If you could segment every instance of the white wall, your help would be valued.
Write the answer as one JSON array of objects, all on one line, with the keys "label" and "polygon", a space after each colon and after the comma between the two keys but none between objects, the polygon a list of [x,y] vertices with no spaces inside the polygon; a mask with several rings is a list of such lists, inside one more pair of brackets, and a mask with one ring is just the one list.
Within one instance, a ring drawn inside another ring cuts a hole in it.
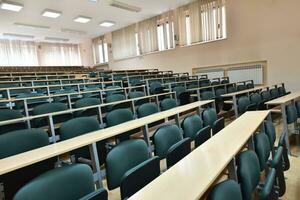
[{"label": "white wall", "polygon": [[191,72],[193,67],[202,67],[256,61],[267,60],[268,64],[268,83],[271,84],[281,82],[285,82],[288,88],[292,90],[300,89],[300,28],[299,24],[300,14],[299,10],[300,4],[300,0],[227,0],[227,31],[228,37],[226,40],[188,47],[182,48],[178,47],[174,50],[157,53],[135,58],[112,62],[110,62],[110,68],[114,70],[121,69],[146,68],[158,68],[161,70],[171,70],[179,72]]}]

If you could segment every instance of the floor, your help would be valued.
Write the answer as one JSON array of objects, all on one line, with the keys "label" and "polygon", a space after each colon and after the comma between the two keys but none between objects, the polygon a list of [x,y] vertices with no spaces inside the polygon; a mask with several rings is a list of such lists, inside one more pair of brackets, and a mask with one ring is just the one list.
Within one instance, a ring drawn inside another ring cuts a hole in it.
[{"label": "floor", "polygon": [[[296,145],[292,143],[291,146],[292,153],[299,156],[299,157],[295,157],[291,156],[290,159],[290,163],[291,165],[289,170],[285,172],[286,180],[286,194],[282,197],[279,199],[286,200],[298,200],[300,199],[300,145]],[[279,117],[273,117],[274,120],[273,120],[276,126],[277,138],[278,139],[281,133],[282,127],[281,118]],[[107,191],[109,192],[109,199],[112,200],[119,200],[120,198],[120,193],[119,188],[116,189],[111,191]],[[164,166],[164,163],[161,163],[162,166]],[[225,177],[223,177],[219,179],[223,179]],[[104,182],[106,189],[106,183]],[[292,140],[295,138],[291,138]]]}]

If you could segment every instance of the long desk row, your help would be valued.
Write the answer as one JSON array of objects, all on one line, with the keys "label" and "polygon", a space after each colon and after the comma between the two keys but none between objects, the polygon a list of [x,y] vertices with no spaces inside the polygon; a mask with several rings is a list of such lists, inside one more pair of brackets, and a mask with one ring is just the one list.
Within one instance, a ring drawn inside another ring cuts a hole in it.
[{"label": "long desk row", "polygon": [[[170,199],[175,200],[183,200],[181,199],[191,200],[200,199],[208,189],[217,179],[226,168],[229,168],[229,171],[235,172],[235,157],[243,148],[248,143],[252,143],[252,137],[255,132],[261,125],[263,121],[267,118],[270,113],[269,111],[256,111],[245,113],[239,118],[227,126],[216,135],[188,155],[168,170],[138,192],[128,199],[133,200],[145,200],[162,199],[166,200]],[[231,178],[235,179],[234,174]]]}]

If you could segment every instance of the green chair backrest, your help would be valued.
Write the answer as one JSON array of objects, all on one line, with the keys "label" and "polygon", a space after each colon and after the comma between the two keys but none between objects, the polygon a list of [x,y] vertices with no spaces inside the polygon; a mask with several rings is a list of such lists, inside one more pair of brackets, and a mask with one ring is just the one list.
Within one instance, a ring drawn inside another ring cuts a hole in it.
[{"label": "green chair backrest", "polygon": [[177,107],[177,103],[175,99],[167,98],[163,100],[162,100],[160,104],[161,108],[161,111],[164,111]]},{"label": "green chair backrest", "polygon": [[21,153],[28,151],[48,145],[49,143],[48,135],[44,130],[40,129],[22,129],[24,130],[19,130],[10,132],[0,135],[0,159],[1,159]]},{"label": "green chair backrest", "polygon": [[277,88],[274,88],[270,90],[271,98],[275,98],[279,97],[279,93]]},{"label": "green chair backrest", "polygon": [[210,100],[214,98],[215,98],[215,96],[213,92],[211,91],[204,91],[200,93],[201,100]]},{"label": "green chair backrest", "polygon": [[196,136],[196,135],[203,127],[203,122],[200,116],[198,115],[193,115],[185,118],[182,123],[182,127],[184,131],[184,137],[188,137],[194,140]]},{"label": "green chair backrest", "polygon": [[224,94],[226,94],[226,90],[223,88],[218,88],[217,90],[216,88],[215,95],[216,97],[220,97]]},{"label": "green chair backrest", "polygon": [[91,169],[88,165],[80,164],[75,164],[71,165],[58,168],[54,169],[47,172],[41,175],[34,179],[18,191],[13,200],[55,200],[72,200],[79,199],[95,191],[95,187],[93,179],[93,173]]},{"label": "green chair backrest", "polygon": [[297,115],[298,117],[296,106],[292,104],[288,104],[290,105],[286,105],[285,110],[286,110],[287,122],[289,124],[297,122]]},{"label": "green chair backrest", "polygon": [[154,137],[155,155],[156,155],[160,157],[160,159],[162,159],[166,158],[168,151],[170,147],[178,142],[183,138],[179,128],[175,125],[165,125],[156,130],[155,134],[154,132]]},{"label": "green chair backrest", "polygon": [[286,91],[284,87],[278,87],[278,92],[280,96],[282,96],[286,94]]},{"label": "green chair backrest", "polygon": [[236,92],[237,90],[235,86],[230,86],[227,88],[227,92],[230,93]]},{"label": "green chair backrest", "polygon": [[0,109],[0,121],[2,121],[14,119],[20,118],[24,117],[21,112],[17,111],[18,110],[8,109]]},{"label": "green chair backrest", "polygon": [[272,98],[271,97],[270,91],[266,90],[261,92],[261,96],[263,101],[268,101]]},{"label": "green chair backrest", "polygon": [[135,98],[144,97],[145,95],[145,93],[140,91],[136,91],[132,92],[129,92],[128,94],[128,98],[131,99]]},{"label": "green chair backrest", "polygon": [[226,180],[214,186],[212,190],[210,192],[207,199],[210,200],[243,200],[242,196],[241,189],[238,183],[233,180]]},{"label": "green chair backrest", "polygon": [[33,115],[38,115],[45,114],[53,112],[63,111],[68,109],[67,105],[63,103],[47,103],[45,104],[39,105],[35,107],[34,107],[33,111]]},{"label": "green chair backrest", "polygon": [[155,94],[157,92],[155,91],[159,89],[162,88],[162,86],[160,82],[159,81],[155,81],[151,83],[150,84],[150,90],[151,94]]},{"label": "green chair backrest", "polygon": [[179,97],[182,93],[186,91],[186,89],[182,86],[177,86],[173,88],[173,90],[176,94],[177,97]]},{"label": "green chair backrest", "polygon": [[148,149],[146,144],[144,140],[139,139],[137,140],[130,140],[124,141],[120,143],[109,152],[106,159],[106,174],[108,189],[111,190],[116,188],[120,186],[122,178],[127,171],[135,167],[141,163],[147,160],[149,157]]},{"label": "green chair backrest", "polygon": [[251,103],[249,99],[249,97],[245,96],[241,96],[243,97],[238,98],[237,105],[238,103],[238,110],[240,114],[245,113],[247,111],[248,107]]},{"label": "green chair backrest", "polygon": [[275,148],[274,147],[274,144],[276,140],[276,132],[274,124],[270,121],[266,121],[264,122],[265,132],[268,137],[270,144],[271,149]]},{"label": "green chair backrest", "polygon": [[251,150],[247,150],[247,151],[242,152],[237,160],[237,167],[238,165],[237,172],[238,176],[243,198],[243,200],[251,200],[252,198],[252,192],[255,190],[259,183],[260,177],[260,166],[258,158],[255,152]]},{"label": "green chair backrest", "polygon": [[88,106],[99,105],[101,104],[100,99],[96,98],[82,98],[84,99],[80,99],[75,102],[75,108],[87,107]]},{"label": "green chair backrest", "polygon": [[133,114],[130,109],[117,109],[108,113],[106,117],[106,122],[108,127],[114,126],[120,124],[134,119]]},{"label": "green chair backrest", "polygon": [[296,101],[295,104],[297,111],[297,117],[300,117],[300,101]]},{"label": "green chair backrest", "polygon": [[254,93],[250,95],[250,102],[254,104],[258,105],[262,100],[261,96],[257,93]]},{"label": "green chair backrest", "polygon": [[111,94],[111,95],[106,97],[106,102],[109,103],[119,101],[125,100],[126,99],[125,95],[121,94]]},{"label": "green chair backrest", "polygon": [[107,96],[108,96],[119,93],[121,90],[111,90],[112,89],[121,89],[121,87],[119,86],[109,86],[107,87],[106,88],[106,89],[110,89],[107,91],[106,92]]},{"label": "green chair backrest", "polygon": [[146,104],[142,104],[141,107],[140,105],[137,111],[139,119],[140,118],[145,117],[149,115],[154,114],[159,112],[158,107],[155,103],[144,103]]},{"label": "green chair backrest", "polygon": [[270,145],[270,143],[268,137],[265,133],[258,133],[260,134],[256,134],[254,138],[255,150],[256,153],[258,157],[260,165],[260,170],[262,171],[266,169],[267,167],[267,162],[269,158],[271,150]]},{"label": "green chair backrest", "polygon": [[250,89],[255,87],[253,83],[247,83],[246,85],[247,89]]},{"label": "green chair backrest", "polygon": [[216,110],[213,108],[209,108],[205,109],[202,113],[203,126],[208,126],[213,127],[214,123],[218,118]]},{"label": "green chair backrest", "polygon": [[237,85],[236,89],[238,90],[236,91],[240,91],[248,89],[247,88],[247,86],[243,84],[241,85]]}]

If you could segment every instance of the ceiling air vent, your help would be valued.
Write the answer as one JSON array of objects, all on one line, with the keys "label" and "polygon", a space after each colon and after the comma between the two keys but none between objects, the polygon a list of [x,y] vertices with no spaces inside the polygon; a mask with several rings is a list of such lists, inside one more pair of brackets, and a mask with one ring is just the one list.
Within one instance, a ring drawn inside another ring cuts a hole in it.
[{"label": "ceiling air vent", "polygon": [[109,3],[109,5],[115,7],[129,11],[134,12],[139,12],[142,10],[140,9],[142,8],[138,7],[124,3],[119,1],[111,0]]}]

